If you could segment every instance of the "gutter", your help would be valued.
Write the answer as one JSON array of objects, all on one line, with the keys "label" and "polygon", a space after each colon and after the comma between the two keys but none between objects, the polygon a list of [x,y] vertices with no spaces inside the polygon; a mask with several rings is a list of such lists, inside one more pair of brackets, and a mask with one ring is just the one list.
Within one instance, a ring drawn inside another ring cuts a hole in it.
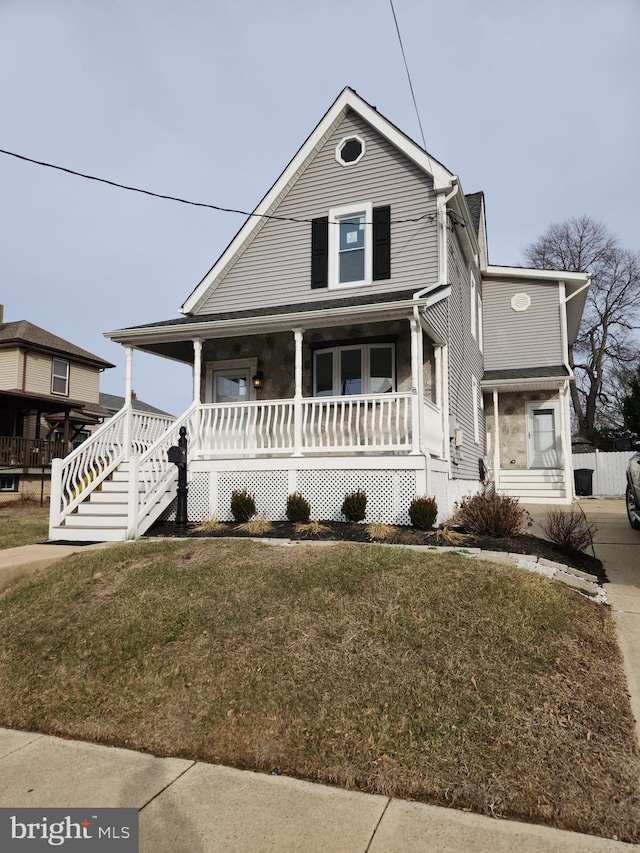
[{"label": "gutter", "polygon": [[142,343],[159,343],[192,340],[194,336],[201,336],[210,332],[221,333],[235,330],[238,335],[248,334],[253,329],[267,325],[280,326],[286,331],[296,326],[303,328],[320,319],[324,320],[351,316],[356,312],[359,316],[370,314],[388,314],[395,311],[412,311],[413,306],[424,307],[429,303],[427,299],[416,299],[387,303],[375,303],[369,306],[355,306],[273,315],[262,315],[258,317],[223,320],[174,325],[144,329],[117,330],[105,332],[103,336],[120,343],[134,341]]}]

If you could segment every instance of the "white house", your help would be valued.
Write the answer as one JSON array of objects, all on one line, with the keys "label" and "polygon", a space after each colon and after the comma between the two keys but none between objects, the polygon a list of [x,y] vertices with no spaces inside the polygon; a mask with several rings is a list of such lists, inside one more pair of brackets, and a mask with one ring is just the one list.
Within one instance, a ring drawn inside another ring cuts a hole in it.
[{"label": "white house", "polygon": [[567,347],[577,334],[589,280],[588,275],[492,266],[488,261],[483,193],[465,196],[459,179],[348,87],[339,96],[214,265],[183,303],[182,317],[106,333],[127,348],[127,401],[130,397],[135,349],[193,365],[193,404],[176,421],[151,420],[127,406],[78,451],[55,467],[56,489],[51,510],[51,538],[121,539],[143,533],[175,497],[176,470],[166,457],[184,425],[189,439],[189,518],[230,518],[231,490],[245,487],[255,494],[258,509],[272,519],[283,518],[287,494],[299,490],[309,499],[315,518],[337,518],[345,493],[358,487],[367,491],[369,519],[406,524],[409,503],[416,494],[434,495],[444,518],[456,500],[491,480],[496,489],[531,500],[567,502],[572,498],[568,389],[572,380]]}]

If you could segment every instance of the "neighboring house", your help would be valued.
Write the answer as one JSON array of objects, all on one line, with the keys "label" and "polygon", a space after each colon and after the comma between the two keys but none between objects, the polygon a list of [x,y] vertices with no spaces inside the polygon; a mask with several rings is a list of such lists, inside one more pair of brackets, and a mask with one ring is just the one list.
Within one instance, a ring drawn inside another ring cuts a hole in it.
[{"label": "neighboring house", "polygon": [[[125,402],[125,398],[121,396],[100,392],[99,399],[100,405],[108,411],[111,417],[116,414],[124,407]],[[137,398],[135,392],[131,392],[132,410],[155,414],[170,418],[174,417],[166,412],[142,401]]]},{"label": "neighboring house", "polygon": [[[343,91],[218,260],[181,307],[184,317],[106,333],[127,350],[127,398],[130,392],[134,348],[193,365],[193,404],[153,445],[143,439],[132,408],[127,405],[112,421],[125,435],[124,448],[102,428],[93,448],[86,447],[85,470],[92,470],[90,488],[81,490],[69,466],[60,468],[59,492],[51,517],[51,537],[123,538],[140,534],[168,507],[175,493],[175,468],[166,458],[183,425],[189,440],[189,518],[230,518],[230,492],[241,487],[255,493],[257,508],[273,519],[283,518],[287,494],[299,490],[309,499],[315,518],[338,518],[345,493],[361,487],[368,493],[368,520],[407,523],[410,499],[424,493],[436,496],[443,518],[456,501],[486,484],[529,500],[568,502],[573,494],[570,447],[568,346],[577,334],[589,280],[587,275],[489,266],[483,193],[464,196],[459,179],[348,88]],[[91,487],[102,482],[101,492],[90,495]]]},{"label": "neighboring house", "polygon": [[56,457],[64,457],[87,437],[91,428],[100,423],[109,413],[99,402],[99,380],[101,371],[114,365],[27,321],[4,322],[4,308],[0,304],[0,499],[48,495],[51,460]]}]

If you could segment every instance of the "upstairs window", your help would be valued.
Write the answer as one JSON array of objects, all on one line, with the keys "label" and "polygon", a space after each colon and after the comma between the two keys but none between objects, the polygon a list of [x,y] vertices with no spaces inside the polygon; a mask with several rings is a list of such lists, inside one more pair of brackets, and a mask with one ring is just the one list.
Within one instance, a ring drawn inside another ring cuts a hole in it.
[{"label": "upstairs window", "polygon": [[52,375],[51,390],[52,394],[67,396],[69,392],[68,388],[69,384],[69,362],[63,359],[53,358],[52,363]]},{"label": "upstairs window", "polygon": [[343,396],[386,393],[393,391],[395,387],[395,350],[393,344],[362,344],[351,346],[341,346],[316,351],[314,355],[314,396]]},{"label": "upstairs window", "polygon": [[312,223],[312,265],[311,288],[339,288],[365,285],[378,280],[385,280],[391,278],[390,221],[390,206],[373,207],[369,202],[361,204],[330,209],[328,216],[314,219]]}]

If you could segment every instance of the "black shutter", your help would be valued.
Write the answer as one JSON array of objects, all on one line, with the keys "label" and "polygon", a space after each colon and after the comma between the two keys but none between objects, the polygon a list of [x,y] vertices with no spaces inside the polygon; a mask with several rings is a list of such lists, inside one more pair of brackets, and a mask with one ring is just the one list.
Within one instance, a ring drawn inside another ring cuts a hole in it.
[{"label": "black shutter", "polygon": [[373,280],[384,280],[391,278],[390,213],[390,206],[381,206],[373,209]]},{"label": "black shutter", "polygon": [[311,275],[311,289],[324,288],[328,286],[328,217],[320,217],[312,220],[312,233],[311,260],[312,264]]}]

